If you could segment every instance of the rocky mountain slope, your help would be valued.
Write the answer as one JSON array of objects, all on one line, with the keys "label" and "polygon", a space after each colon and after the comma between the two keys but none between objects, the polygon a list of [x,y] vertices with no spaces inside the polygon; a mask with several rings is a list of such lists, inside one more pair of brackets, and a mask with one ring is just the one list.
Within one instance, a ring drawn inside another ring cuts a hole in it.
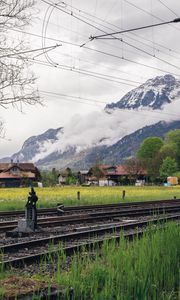
[{"label": "rocky mountain slope", "polygon": [[[99,146],[89,149],[85,152],[78,155],[80,156],[76,156],[76,160],[72,160],[72,161],[68,163],[60,159],[60,164],[62,167],[65,162],[64,167],[68,166],[72,167],[77,170],[83,169],[91,167],[94,162],[98,160],[105,164],[119,164],[123,163],[125,159],[130,157],[134,155],[139,147],[141,143],[145,138],[153,136],[157,136],[163,138],[169,130],[180,129],[180,121],[175,121],[170,123],[163,122],[159,122],[156,124],[144,127],[138,130],[131,134],[126,136],[121,139],[116,143],[110,146]],[[58,165],[58,160],[57,163]]]},{"label": "rocky mountain slope", "polygon": [[161,109],[165,104],[170,103],[176,98],[180,96],[180,81],[176,80],[174,76],[168,74],[164,76],[159,76],[148,80],[143,84],[129,92],[123,97],[120,101],[106,105],[106,109],[113,109],[117,108],[124,109],[126,108],[131,109],[146,107],[154,109]]},{"label": "rocky mountain slope", "polygon": [[53,144],[58,138],[58,134],[59,134],[63,133],[63,129],[61,126],[60,128],[54,129],[49,129],[45,132],[42,134],[28,138],[24,143],[20,151],[16,153],[15,153],[10,157],[6,157],[0,160],[2,162],[8,162],[12,159],[13,161],[17,161],[18,160],[22,162],[26,162],[33,161],[33,159],[38,153],[42,152],[45,147],[47,147],[47,145]]},{"label": "rocky mountain slope", "polygon": [[[102,122],[95,124],[94,131],[92,131],[92,119],[96,122],[97,116],[91,116],[89,125],[85,119],[86,132],[82,125],[81,131],[74,131],[75,123],[66,130],[66,128],[49,129],[44,133],[40,135],[28,138],[24,143],[21,150],[10,157],[3,158],[0,161],[6,162],[12,159],[15,161],[28,162],[32,161],[41,168],[64,168],[69,166],[75,169],[85,169],[91,166],[97,159],[109,164],[116,164],[121,163],[126,158],[134,155],[143,139],[150,136],[156,136],[163,137],[169,130],[176,129],[180,129],[180,120],[176,117],[173,121],[173,117],[163,122],[159,113],[154,120],[152,117],[152,122],[147,122],[147,118],[145,115],[143,122],[139,121],[137,112],[147,109],[146,115],[152,112],[163,112],[163,109],[174,103],[179,106],[175,101],[180,101],[180,81],[168,74],[164,76],[160,76],[150,79],[143,84],[129,92],[120,101],[106,105],[105,110],[101,116]],[[133,119],[133,115],[128,115],[125,119],[124,123],[120,122],[122,118],[121,111],[122,109],[128,112],[136,111],[135,115],[137,119]],[[87,144],[82,144],[83,137],[87,138]],[[103,120],[110,112],[110,119]],[[82,133],[83,129],[85,132],[84,137]],[[111,135],[115,136],[114,141]],[[167,110],[164,114],[168,115]]]}]

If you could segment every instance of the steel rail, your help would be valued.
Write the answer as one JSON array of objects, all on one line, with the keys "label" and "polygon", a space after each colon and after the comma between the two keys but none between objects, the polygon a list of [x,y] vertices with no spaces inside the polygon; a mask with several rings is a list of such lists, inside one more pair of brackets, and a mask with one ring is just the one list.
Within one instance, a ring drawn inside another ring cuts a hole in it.
[{"label": "steel rail", "polygon": [[[172,205],[149,208],[141,208],[117,210],[105,211],[92,212],[84,214],[72,215],[63,216],[46,218],[40,219],[38,221],[38,226],[41,227],[52,227],[61,226],[69,224],[76,224],[85,222],[88,223],[96,221],[101,221],[114,218],[117,217],[134,217],[151,215],[176,212],[180,211],[180,204],[178,205]],[[10,230],[12,230],[18,225],[17,221],[3,221],[5,222],[0,222],[0,232],[6,232]]]},{"label": "steel rail", "polygon": [[[46,218],[40,219],[38,221],[38,226],[41,227],[52,227],[61,226],[69,224],[77,224],[85,222],[88,223],[96,221],[101,221],[114,218],[117,217],[135,217],[151,215],[159,214],[176,212],[180,211],[180,205],[176,206],[175,205],[171,206],[167,206],[151,208],[125,209],[123,210],[105,211],[93,212],[84,214],[72,215],[63,216]],[[17,225],[17,221],[7,221],[3,222],[0,222],[0,232],[7,232],[7,231],[15,229]]]},{"label": "steel rail", "polygon": [[[169,221],[180,220],[180,213],[172,216],[166,216],[162,218],[155,218],[148,220],[120,225],[114,225],[97,229],[92,230],[88,230],[74,233],[70,233],[49,238],[44,238],[40,240],[37,240],[21,243],[1,247],[1,251],[4,251],[4,253],[9,253],[13,248],[14,250],[21,249],[27,247],[37,246],[41,246],[50,242],[56,244],[60,242],[66,242],[73,239],[77,240],[81,240],[83,238],[87,238],[101,236],[108,233],[114,233],[131,229],[135,230],[134,235],[137,235],[137,230],[140,228],[147,227],[147,225],[158,224],[165,223]],[[71,255],[78,251],[81,251],[81,249],[90,249],[96,245],[102,244],[103,240],[102,239],[98,240],[93,240],[82,243],[84,244],[79,244],[68,246],[63,248],[50,251],[45,250],[45,251],[38,253],[12,259],[1,261],[0,266],[2,268],[15,267],[19,267],[37,262],[38,262],[43,258],[50,255],[55,255],[63,250],[66,255]],[[114,239],[118,240],[120,239],[119,235],[118,237],[111,236],[106,238],[106,240],[110,240]]]},{"label": "steel rail", "polygon": [[[128,202],[124,202],[105,204],[88,205],[84,205],[70,206],[64,207],[64,213],[68,213],[72,211],[89,210],[93,210],[110,208],[119,207],[119,208],[124,207],[144,206],[154,205],[163,205],[169,203],[173,204],[180,203],[180,199],[170,199],[166,200],[156,200],[146,201]],[[17,211],[0,211],[0,218],[3,217],[23,216],[24,215],[24,211],[20,210],[15,210]],[[43,208],[36,210],[38,211],[38,215],[49,214],[53,214],[57,213],[57,207],[53,207],[51,208]]]}]

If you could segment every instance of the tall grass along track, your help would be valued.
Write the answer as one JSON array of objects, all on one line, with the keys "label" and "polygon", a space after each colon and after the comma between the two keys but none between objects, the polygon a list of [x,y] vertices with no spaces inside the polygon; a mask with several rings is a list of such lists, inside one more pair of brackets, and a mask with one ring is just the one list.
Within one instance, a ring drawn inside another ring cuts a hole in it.
[{"label": "tall grass along track", "polygon": [[[89,249],[96,246],[100,246],[104,239],[102,236],[105,236],[105,238],[110,240],[114,239],[119,240],[119,235],[115,233],[122,231],[133,230],[133,232],[130,232],[128,236],[132,237],[137,235],[139,228],[141,233],[143,232],[142,228],[144,228],[150,224],[158,224],[174,220],[180,220],[180,214],[176,214],[171,216],[155,217],[150,220],[147,220],[125,224],[109,224],[99,228],[70,233],[62,235],[45,238],[28,242],[14,244],[1,247],[0,250],[4,254],[5,259],[3,259],[3,254],[2,255],[1,268],[6,268],[10,266],[17,267],[34,263],[40,261],[44,257],[51,255],[55,255],[58,253],[58,247],[55,249],[47,250],[47,247],[43,248],[44,245],[52,244],[65,243],[69,243],[63,247],[61,247],[59,251],[64,251],[66,255],[71,255],[77,251],[79,251],[85,247]],[[18,253],[19,248],[21,250],[26,249],[24,250],[29,253],[25,256],[22,250],[22,254]],[[11,251],[16,251],[12,258]],[[113,234],[108,237],[104,234],[109,234]],[[85,241],[81,241],[85,239]]]}]

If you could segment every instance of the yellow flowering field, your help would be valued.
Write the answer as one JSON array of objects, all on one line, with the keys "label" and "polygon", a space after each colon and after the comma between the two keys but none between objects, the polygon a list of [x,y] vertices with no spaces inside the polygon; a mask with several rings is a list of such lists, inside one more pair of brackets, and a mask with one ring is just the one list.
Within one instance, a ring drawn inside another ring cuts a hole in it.
[{"label": "yellow flowering field", "polygon": [[[180,186],[172,187],[154,187],[141,187],[127,186],[105,187],[90,187],[68,186],[65,187],[39,188],[35,188],[37,194],[39,199],[38,203],[38,207],[50,207],[55,206],[59,203],[62,203],[67,206],[70,205],[98,204],[107,203],[139,201],[167,199],[171,199],[175,196],[180,199]],[[23,209],[25,205],[27,200],[28,194],[30,190],[29,188],[0,188],[0,210],[12,210]],[[126,192],[126,196],[124,200],[122,200],[122,192],[124,189]],[[77,201],[77,192],[80,191],[81,199]]]}]

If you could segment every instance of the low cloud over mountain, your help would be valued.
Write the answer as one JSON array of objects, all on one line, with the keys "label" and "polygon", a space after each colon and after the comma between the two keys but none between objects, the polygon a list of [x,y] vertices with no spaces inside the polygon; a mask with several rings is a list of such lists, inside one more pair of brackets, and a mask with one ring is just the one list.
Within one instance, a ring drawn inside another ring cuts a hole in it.
[{"label": "low cloud over mountain", "polygon": [[[54,166],[62,167],[69,166],[77,168],[85,168],[96,159],[101,159],[105,162],[112,162],[117,163],[128,156],[133,155],[142,140],[149,135],[163,135],[170,129],[180,128],[180,104],[180,81],[175,79],[171,74],[150,79],[142,85],[128,93],[119,101],[109,104],[100,112],[94,112],[85,116],[75,115],[64,128],[50,129],[43,134],[30,138],[26,140],[21,150],[10,158],[3,159],[3,161],[7,161],[11,159],[23,161],[32,161],[41,166],[50,167]],[[143,133],[139,135],[138,142],[132,141],[132,135],[136,136],[137,131]],[[123,144],[126,139],[126,149]],[[117,151],[117,143],[118,144],[119,158]],[[113,150],[116,149],[116,156]]]}]

